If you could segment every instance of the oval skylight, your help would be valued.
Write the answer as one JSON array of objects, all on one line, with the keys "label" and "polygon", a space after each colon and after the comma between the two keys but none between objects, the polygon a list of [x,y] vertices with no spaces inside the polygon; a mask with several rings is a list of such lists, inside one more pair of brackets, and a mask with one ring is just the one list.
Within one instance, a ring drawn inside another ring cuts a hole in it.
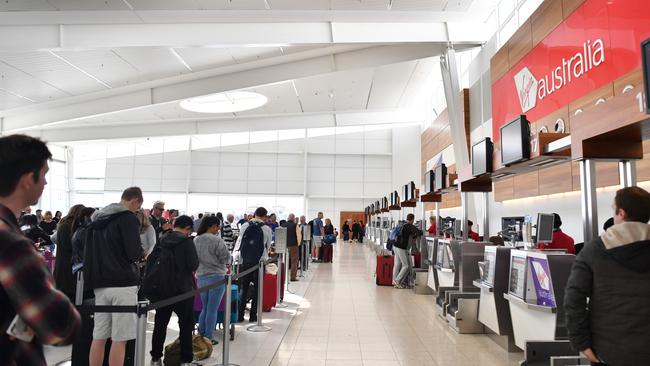
[{"label": "oval skylight", "polygon": [[237,112],[255,109],[265,105],[268,101],[267,97],[259,93],[242,91],[231,92],[212,94],[188,99],[180,102],[181,108],[189,111],[203,113],[228,113]]}]

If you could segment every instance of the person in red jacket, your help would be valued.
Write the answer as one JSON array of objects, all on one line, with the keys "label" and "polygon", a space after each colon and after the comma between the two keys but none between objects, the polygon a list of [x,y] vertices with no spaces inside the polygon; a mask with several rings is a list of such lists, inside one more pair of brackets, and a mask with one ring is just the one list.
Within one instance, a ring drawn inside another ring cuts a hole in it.
[{"label": "person in red jacket", "polygon": [[564,249],[569,254],[575,254],[575,247],[573,238],[566,234],[562,232],[561,228],[562,222],[560,216],[556,213],[554,213],[554,229],[551,243],[542,243],[538,244],[538,249]]},{"label": "person in red jacket", "polygon": [[428,229],[427,230],[429,234],[435,235],[436,233],[436,220],[434,216],[431,216],[429,219],[430,225]]},{"label": "person in red jacket", "polygon": [[469,230],[468,238],[474,241],[480,241],[480,237],[478,233],[473,231],[472,229],[473,223],[471,220],[468,220],[468,232]]}]

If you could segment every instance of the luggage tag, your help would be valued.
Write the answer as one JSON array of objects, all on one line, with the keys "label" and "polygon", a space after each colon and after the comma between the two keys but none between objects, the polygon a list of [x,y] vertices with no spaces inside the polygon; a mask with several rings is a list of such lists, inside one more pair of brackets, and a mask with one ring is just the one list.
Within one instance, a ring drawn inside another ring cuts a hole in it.
[{"label": "luggage tag", "polygon": [[17,314],[10,324],[6,332],[10,336],[25,342],[31,342],[34,337],[34,333],[24,321]]}]

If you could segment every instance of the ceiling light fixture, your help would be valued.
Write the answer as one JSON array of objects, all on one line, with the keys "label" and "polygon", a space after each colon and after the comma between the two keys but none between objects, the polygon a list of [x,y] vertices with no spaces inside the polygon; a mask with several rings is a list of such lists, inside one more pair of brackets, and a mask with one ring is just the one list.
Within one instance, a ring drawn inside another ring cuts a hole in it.
[{"label": "ceiling light fixture", "polygon": [[180,102],[180,107],[188,111],[203,113],[231,113],[255,109],[265,105],[268,101],[267,97],[259,93],[243,91],[218,93],[188,99]]}]

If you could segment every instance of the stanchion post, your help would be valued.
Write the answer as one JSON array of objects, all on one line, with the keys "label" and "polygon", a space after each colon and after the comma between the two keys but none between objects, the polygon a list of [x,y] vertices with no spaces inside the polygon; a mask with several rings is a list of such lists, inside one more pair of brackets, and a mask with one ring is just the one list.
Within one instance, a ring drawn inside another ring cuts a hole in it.
[{"label": "stanchion post", "polygon": [[145,366],[146,340],[147,313],[146,309],[149,304],[148,299],[143,301],[138,301],[137,326],[136,334],[135,357],[135,366]]},{"label": "stanchion post", "polygon": [[226,276],[227,282],[226,284],[225,301],[224,317],[223,326],[224,332],[223,332],[222,355],[222,363],[217,366],[239,366],[229,362],[229,352],[231,316],[232,312],[231,306],[232,298],[232,273],[228,273]]},{"label": "stanchion post", "polygon": [[247,330],[251,332],[267,332],[271,330],[271,328],[262,324],[262,319],[263,313],[262,309],[263,297],[264,271],[264,260],[260,259],[259,263],[258,272],[258,280],[257,313],[257,324],[248,327]]},{"label": "stanchion post", "polygon": [[282,302],[281,292],[282,278],[282,271],[284,268],[284,264],[286,260],[285,257],[285,253],[279,253],[278,258],[278,264],[277,262],[278,270],[277,276],[276,278],[277,282],[276,303],[276,307],[281,308],[285,308],[288,306],[284,304]]}]

